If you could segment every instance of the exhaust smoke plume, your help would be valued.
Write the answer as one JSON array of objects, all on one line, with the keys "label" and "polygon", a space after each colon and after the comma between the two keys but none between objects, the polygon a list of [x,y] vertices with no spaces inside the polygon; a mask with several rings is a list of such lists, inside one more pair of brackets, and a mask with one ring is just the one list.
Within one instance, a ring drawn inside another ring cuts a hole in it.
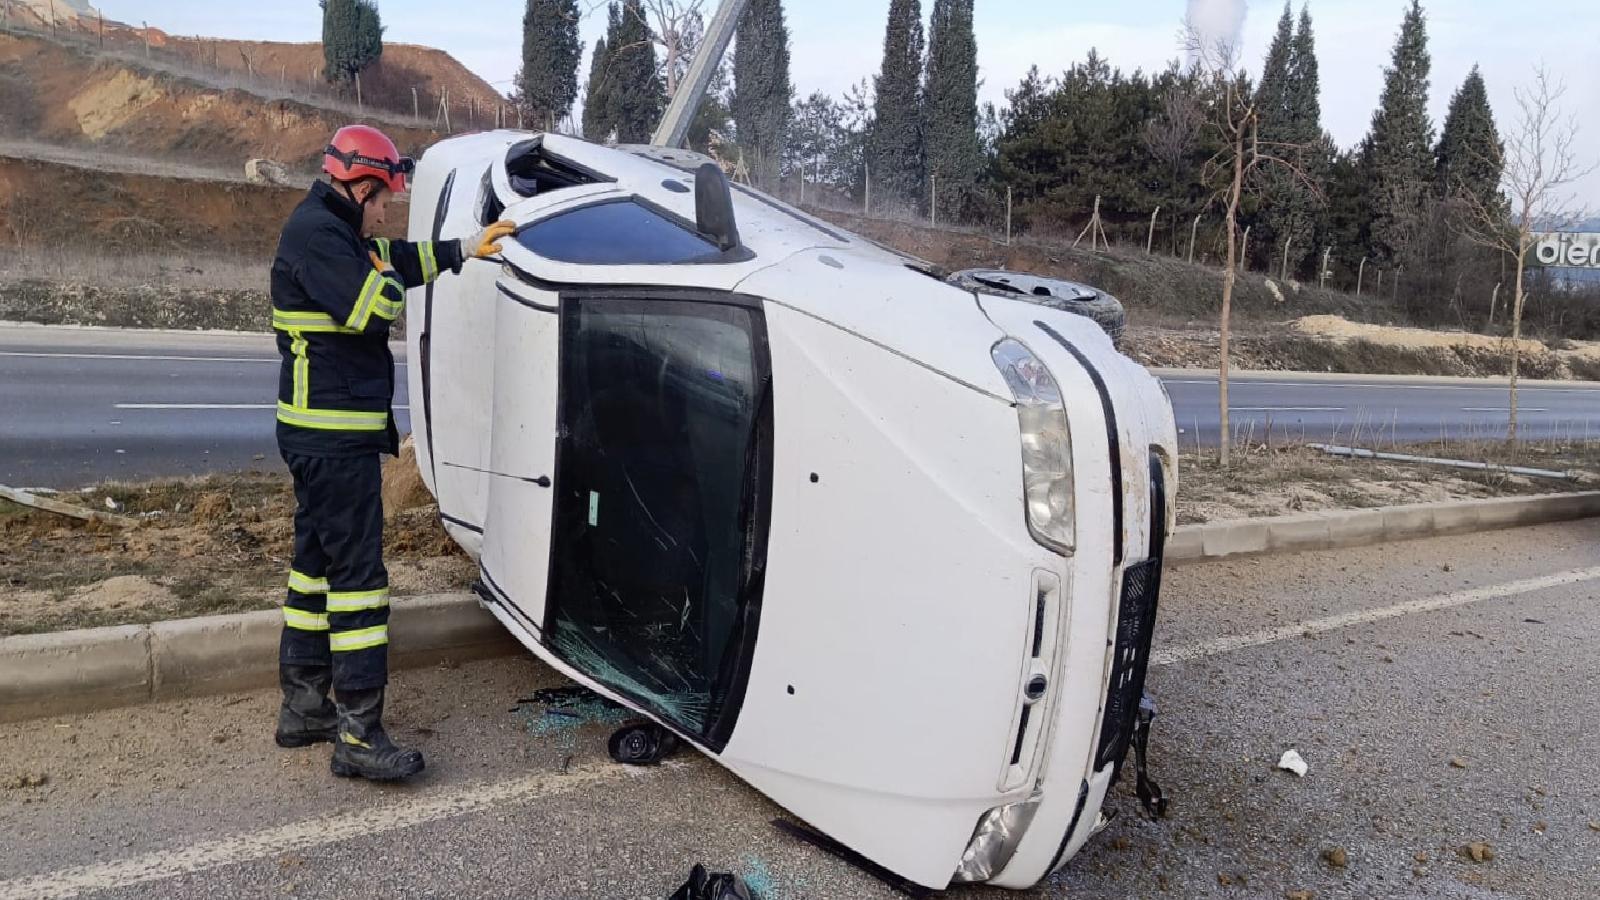
[{"label": "exhaust smoke plume", "polygon": [[1243,28],[1247,10],[1247,0],[1188,0],[1187,24],[1193,35],[1201,41],[1201,45],[1209,54],[1224,43],[1237,52],[1241,41]]}]

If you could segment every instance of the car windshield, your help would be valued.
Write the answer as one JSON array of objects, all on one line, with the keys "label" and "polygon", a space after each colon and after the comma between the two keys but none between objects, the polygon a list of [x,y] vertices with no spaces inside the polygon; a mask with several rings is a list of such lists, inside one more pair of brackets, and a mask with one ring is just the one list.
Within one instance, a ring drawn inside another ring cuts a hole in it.
[{"label": "car windshield", "polygon": [[556,215],[527,227],[515,236],[522,246],[543,257],[558,262],[597,265],[648,265],[679,264],[712,261],[722,257],[718,247],[697,234],[638,202],[629,200],[604,202]]},{"label": "car windshield", "polygon": [[764,337],[759,309],[698,302],[576,298],[565,305],[561,373],[562,437],[558,470],[555,548],[547,626],[549,643],[567,662],[710,744],[720,720],[736,715],[759,603],[759,562],[764,552],[765,493],[769,490],[762,414],[767,385]]}]

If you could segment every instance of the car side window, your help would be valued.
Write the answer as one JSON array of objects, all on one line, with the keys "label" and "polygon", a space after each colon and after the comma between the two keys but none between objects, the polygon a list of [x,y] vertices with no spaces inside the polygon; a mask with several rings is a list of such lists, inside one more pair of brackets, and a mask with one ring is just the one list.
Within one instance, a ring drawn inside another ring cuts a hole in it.
[{"label": "car side window", "polygon": [[633,200],[623,200],[587,206],[549,218],[525,228],[516,235],[517,242],[539,256],[558,262],[599,265],[666,265],[717,261],[722,255],[717,246],[661,214]]}]

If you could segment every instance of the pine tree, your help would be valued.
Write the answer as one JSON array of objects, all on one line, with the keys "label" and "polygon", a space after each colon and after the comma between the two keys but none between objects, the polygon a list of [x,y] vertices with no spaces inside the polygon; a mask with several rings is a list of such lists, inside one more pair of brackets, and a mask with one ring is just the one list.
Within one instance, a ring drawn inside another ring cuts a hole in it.
[{"label": "pine tree", "polygon": [[347,83],[381,57],[383,27],[376,5],[370,0],[321,0],[323,18],[324,78],[331,83]]},{"label": "pine tree", "polygon": [[611,87],[614,83],[609,74],[610,61],[607,41],[604,36],[597,40],[591,56],[590,69],[586,88],[582,122],[583,135],[589,140],[599,142],[609,140],[615,129],[615,123],[611,117],[612,102],[610,97]]},{"label": "pine tree", "polygon": [[577,0],[528,0],[523,21],[522,68],[516,79],[518,102],[531,118],[535,128],[553,129],[570,111],[577,94],[577,75],[582,49],[578,31],[579,15]]},{"label": "pine tree", "polygon": [[1502,206],[1500,189],[1504,163],[1504,150],[1489,102],[1485,84],[1478,68],[1474,68],[1452,98],[1436,153],[1436,188],[1444,199],[1456,199],[1468,194],[1487,209]]},{"label": "pine tree", "polygon": [[609,101],[609,114],[615,126],[617,142],[625,144],[648,143],[666,106],[665,90],[655,50],[655,40],[639,0],[624,0],[620,7],[613,3],[614,16],[611,21],[614,28],[607,36],[609,87],[605,92]]},{"label": "pine tree", "polygon": [[759,187],[772,189],[780,182],[787,132],[792,118],[789,36],[781,0],[751,0],[739,22],[734,70],[734,90],[732,108],[739,144],[753,181]]},{"label": "pine tree", "polygon": [[875,198],[882,197],[893,203],[919,203],[922,196],[923,148],[920,80],[923,64],[924,37],[919,0],[891,0],[885,40],[882,68],[876,80],[875,120],[869,143],[869,160],[871,189]]},{"label": "pine tree", "polygon": [[1292,277],[1315,255],[1317,237],[1326,206],[1327,180],[1332,161],[1321,130],[1319,69],[1309,8],[1302,10],[1296,31],[1290,6],[1286,3],[1258,93],[1260,104],[1260,136],[1270,154],[1288,161],[1292,167],[1270,166],[1260,172],[1261,207],[1251,245],[1268,272],[1277,272],[1285,262]]},{"label": "pine tree", "polygon": [[1366,208],[1371,222],[1371,255],[1383,266],[1405,266],[1410,260],[1412,244],[1423,224],[1434,173],[1434,129],[1427,108],[1431,61],[1427,44],[1426,21],[1420,0],[1412,0],[1395,45],[1392,63],[1385,73],[1385,85],[1379,108],[1374,113],[1371,130],[1360,149]]},{"label": "pine tree", "polygon": [[924,110],[924,130],[926,173],[936,186],[939,210],[943,217],[960,217],[969,212],[974,186],[983,170],[983,152],[977,131],[978,124],[976,43],[973,25],[973,0],[935,0],[930,24]]}]

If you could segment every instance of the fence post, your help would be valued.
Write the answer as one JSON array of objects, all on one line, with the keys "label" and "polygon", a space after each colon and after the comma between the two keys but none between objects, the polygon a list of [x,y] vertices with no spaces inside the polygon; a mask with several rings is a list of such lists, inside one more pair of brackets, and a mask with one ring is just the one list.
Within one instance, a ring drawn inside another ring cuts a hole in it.
[{"label": "fence post", "polygon": [[146,21],[142,22],[143,28],[142,32],[147,59],[151,56],[151,48],[148,22]]},{"label": "fence post", "polygon": [[1391,299],[1393,300],[1397,300],[1398,294],[1398,289],[1404,270],[1401,266],[1396,272],[1393,281]]},{"label": "fence post", "polygon": [[446,134],[452,134],[453,130],[451,125],[448,100],[448,88],[441,88],[441,102]]},{"label": "fence post", "polygon": [[1280,272],[1280,281],[1287,283],[1288,279],[1287,270],[1288,260],[1291,246],[1293,242],[1292,237],[1286,236],[1285,240],[1282,260]]},{"label": "fence post", "polygon": [[[1240,251],[1240,267],[1242,271],[1249,272],[1248,253],[1250,237],[1253,225],[1247,226],[1243,233]],[[1270,273],[1270,262],[1268,272]]]},{"label": "fence post", "polygon": [[871,171],[869,163],[864,163],[864,216],[870,217],[871,213]]},{"label": "fence post", "polygon": [[1360,262],[1358,270],[1358,279],[1356,289],[1356,297],[1362,297],[1364,277],[1364,270],[1368,260],[1364,256]]},{"label": "fence post", "polygon": [[104,17],[102,12],[97,12],[98,16],[98,29],[99,47],[103,52],[105,44]]},{"label": "fence post", "polygon": [[1188,252],[1188,263],[1193,264],[1194,258],[1197,234],[1198,226],[1204,213],[1197,215],[1192,225],[1191,232],[1191,239]]},{"label": "fence post", "polygon": [[937,175],[930,176],[931,187],[930,210],[930,224],[937,227],[937,202],[938,198],[937,185]]},{"label": "fence post", "polygon": [[1147,239],[1147,245],[1146,249],[1147,255],[1152,253],[1153,247],[1153,236],[1157,220],[1161,207],[1157,206],[1152,214]]},{"label": "fence post", "polygon": [[1383,284],[1384,269],[1379,269],[1377,277],[1376,291],[1381,297],[1381,292]]},{"label": "fence post", "polygon": [[1331,245],[1325,249],[1322,261],[1321,269],[1319,271],[1319,288],[1325,289],[1328,272],[1329,261],[1331,254]]},{"label": "fence post", "polygon": [[1503,283],[1497,283],[1492,293],[1490,310],[1488,323],[1491,327],[1494,322],[1497,307],[1498,295]]},{"label": "fence post", "polygon": [[360,73],[356,71],[354,80],[356,89],[358,110],[363,109],[363,96]]},{"label": "fence post", "polygon": [[1006,223],[1006,236],[1007,246],[1011,246],[1013,241],[1013,187],[1008,185],[1007,190]]},{"label": "fence post", "polygon": [[412,86],[411,91],[413,96],[414,114],[414,118],[420,119],[420,102],[418,90],[416,86]]}]

